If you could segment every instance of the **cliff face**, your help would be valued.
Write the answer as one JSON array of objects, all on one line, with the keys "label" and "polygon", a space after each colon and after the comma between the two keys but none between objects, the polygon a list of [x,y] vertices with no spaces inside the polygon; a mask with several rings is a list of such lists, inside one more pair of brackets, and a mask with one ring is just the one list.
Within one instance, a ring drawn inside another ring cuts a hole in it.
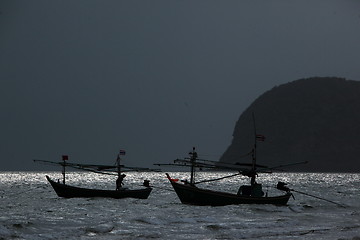
[{"label": "cliff face", "polygon": [[232,142],[221,158],[221,162],[250,162],[250,156],[242,157],[251,150],[254,144],[254,129],[252,117],[253,112],[255,116],[257,133],[266,136],[266,141],[257,143],[257,163],[271,166],[309,160],[308,164],[295,166],[287,169],[291,171],[338,172],[360,172],[360,82],[347,80],[339,78],[317,78],[303,79],[275,87],[258,98],[242,113],[234,129]]}]

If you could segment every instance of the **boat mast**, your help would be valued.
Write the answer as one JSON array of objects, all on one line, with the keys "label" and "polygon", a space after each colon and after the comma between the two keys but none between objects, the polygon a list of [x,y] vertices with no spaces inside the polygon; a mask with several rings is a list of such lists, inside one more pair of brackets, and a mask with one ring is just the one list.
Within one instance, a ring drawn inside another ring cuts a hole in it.
[{"label": "boat mast", "polygon": [[65,172],[66,160],[68,160],[68,156],[66,155],[62,155],[62,159],[63,161],[62,165],[63,167],[62,171],[63,179],[63,183],[65,186]]},{"label": "boat mast", "polygon": [[120,157],[120,152],[117,157],[116,163],[117,165],[118,178],[120,178],[121,174],[121,167],[120,162],[121,158]]},{"label": "boat mast", "polygon": [[252,162],[251,177],[251,185],[253,185],[255,184],[256,174],[256,159],[257,141],[257,137],[256,128],[255,117],[254,113],[252,113],[254,129],[254,147],[252,153]]},{"label": "boat mast", "polygon": [[195,148],[194,146],[192,152],[188,153],[190,154],[191,168],[191,173],[190,184],[193,185],[194,185],[195,181],[195,166],[197,155],[196,151],[195,153]]},{"label": "boat mast", "polygon": [[252,157],[252,171],[255,171],[256,161],[256,152],[257,144],[257,140],[256,136],[257,136],[256,130],[256,126],[254,113],[252,113],[253,120],[254,130],[254,145]]}]

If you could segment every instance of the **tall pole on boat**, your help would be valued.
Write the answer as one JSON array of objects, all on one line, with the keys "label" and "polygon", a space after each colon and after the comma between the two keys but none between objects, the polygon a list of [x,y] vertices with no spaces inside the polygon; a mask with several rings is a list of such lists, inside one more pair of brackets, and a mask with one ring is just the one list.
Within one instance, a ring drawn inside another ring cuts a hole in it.
[{"label": "tall pole on boat", "polygon": [[117,168],[118,174],[119,179],[121,176],[121,166],[120,162],[121,160],[120,155],[125,155],[126,153],[126,151],[124,150],[120,150],[117,157],[117,162],[116,160],[117,164]]},{"label": "tall pole on boat", "polygon": [[257,136],[256,129],[255,116],[253,112],[252,114],[253,119],[254,131],[254,147],[252,155],[252,170],[255,171],[256,161],[256,156],[257,140]]},{"label": "tall pole on boat", "polygon": [[256,128],[255,117],[254,113],[252,113],[254,129],[254,147],[252,153],[252,165],[251,174],[248,176],[251,177],[251,186],[253,186],[256,182],[256,164],[257,146],[257,135]]},{"label": "tall pole on boat", "polygon": [[120,159],[121,161],[120,156],[120,152],[117,157],[116,164],[117,162],[117,166],[118,178],[120,178],[121,172]]},{"label": "tall pole on boat", "polygon": [[66,160],[68,160],[68,156],[66,155],[62,155],[63,164],[62,162],[63,167],[62,171],[63,177],[63,183],[65,186],[65,172]]},{"label": "tall pole on boat", "polygon": [[265,136],[258,134],[257,135],[256,128],[255,117],[254,113],[252,113],[254,129],[254,146],[252,154],[252,164],[251,179],[251,183],[252,185],[256,183],[255,180],[256,176],[257,176],[256,170],[257,164],[256,166],[257,148],[257,141],[265,141]]},{"label": "tall pole on boat", "polygon": [[191,173],[190,184],[193,185],[195,181],[195,161],[196,163],[197,153],[195,151],[195,147],[193,147],[193,151],[191,153],[190,151],[191,158],[190,156],[191,166]]}]

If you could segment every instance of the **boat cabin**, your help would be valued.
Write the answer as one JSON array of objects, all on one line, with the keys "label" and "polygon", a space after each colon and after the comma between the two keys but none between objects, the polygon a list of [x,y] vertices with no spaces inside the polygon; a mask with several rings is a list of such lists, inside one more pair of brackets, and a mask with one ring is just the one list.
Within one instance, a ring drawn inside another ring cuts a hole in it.
[{"label": "boat cabin", "polygon": [[260,197],[264,196],[264,192],[262,190],[262,184],[258,184],[256,183],[252,185],[244,185],[240,186],[239,191],[238,189],[237,195],[249,196]]}]

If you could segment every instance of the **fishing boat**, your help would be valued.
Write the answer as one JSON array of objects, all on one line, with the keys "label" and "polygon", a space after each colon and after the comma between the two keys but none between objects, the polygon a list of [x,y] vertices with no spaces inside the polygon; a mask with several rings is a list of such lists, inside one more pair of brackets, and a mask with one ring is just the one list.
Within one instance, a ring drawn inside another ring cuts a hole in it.
[{"label": "fishing boat", "polygon": [[[183,166],[190,167],[190,182],[186,180],[179,181],[178,179],[173,179],[167,172],[166,175],[181,202],[185,204],[219,206],[237,204],[263,204],[286,205],[292,195],[291,189],[287,188],[283,182],[279,182],[277,186],[278,190],[284,191],[275,196],[270,196],[262,191],[262,184],[256,183],[256,178],[259,173],[270,173],[281,166],[271,168],[256,163],[256,155],[257,141],[263,141],[265,137],[256,133],[255,123],[255,119],[254,117],[255,141],[254,146],[248,155],[252,155],[252,163],[239,163],[233,164],[207,160],[203,159],[199,159],[194,147],[192,151],[188,154],[191,156],[183,159],[176,159],[173,163],[167,164],[154,164],[160,166],[166,165],[175,166]],[[250,184],[240,186],[237,193],[230,193],[206,189],[198,187],[198,184],[213,181],[217,181],[236,176],[245,176],[250,178]],[[227,171],[236,171],[237,173],[227,176],[209,180],[195,181],[196,169],[207,169]],[[306,162],[287,164],[286,166],[305,163]]]},{"label": "fishing boat", "polygon": [[[244,169],[242,170],[237,166],[231,167],[228,163],[226,167],[208,163],[197,163],[195,148],[193,148],[190,159],[178,159],[174,161],[174,165],[181,166],[190,166],[191,168],[190,183],[186,180],[180,181],[177,179],[173,179],[167,172],[166,175],[181,202],[185,204],[198,205],[220,206],[238,204],[263,204],[286,205],[293,194],[289,191],[285,190],[285,193],[277,196],[269,196],[262,191],[262,185],[255,181],[258,171],[249,171]],[[207,182],[221,180],[225,178],[238,176],[239,175],[244,175],[252,178],[250,185],[241,185],[237,193],[230,193],[200,188],[196,184]],[[234,168],[240,172],[238,173],[215,179],[205,180],[197,182],[195,180],[195,168],[226,169],[230,171]]]},{"label": "fishing boat", "polygon": [[70,198],[91,198],[95,197],[114,198],[118,199],[123,198],[130,198],[147,199],[152,191],[152,187],[145,187],[147,188],[133,190],[126,188],[122,188],[118,190],[112,190],[92,189],[76,187],[54,181],[48,176],[45,177],[49,182],[59,197]]},{"label": "fishing boat", "polygon": [[188,185],[177,183],[171,180],[170,176],[167,175],[177,195],[182,203],[186,204],[204,206],[204,205],[215,206],[220,206],[238,204],[267,204],[282,205],[286,205],[291,195],[292,194],[288,192],[283,195],[270,197],[266,196],[259,196],[251,194],[247,195],[227,193],[225,192],[215,191],[204,189],[199,188],[193,185]]},{"label": "fishing boat", "polygon": [[[48,175],[46,178],[53,188],[56,193],[59,197],[70,198],[91,198],[95,197],[120,199],[121,198],[128,198],[147,199],[152,191],[149,180],[144,180],[143,184],[144,188],[138,189],[130,189],[126,187],[123,187],[123,180],[125,176],[124,172],[135,171],[153,171],[147,168],[127,167],[120,164],[121,159],[119,155],[125,155],[125,151],[121,150],[117,156],[116,165],[96,165],[82,164],[72,163],[68,162],[68,156],[63,154],[62,158],[63,162],[55,162],[44,160],[33,160],[36,162],[40,162],[40,163],[61,165],[63,168],[62,172],[63,176],[62,182],[52,180]],[[97,173],[102,174],[106,174],[113,175],[117,176],[116,183],[116,189],[114,190],[95,189],[72,186],[65,183],[66,175],[65,167],[69,167],[73,168]]]}]

